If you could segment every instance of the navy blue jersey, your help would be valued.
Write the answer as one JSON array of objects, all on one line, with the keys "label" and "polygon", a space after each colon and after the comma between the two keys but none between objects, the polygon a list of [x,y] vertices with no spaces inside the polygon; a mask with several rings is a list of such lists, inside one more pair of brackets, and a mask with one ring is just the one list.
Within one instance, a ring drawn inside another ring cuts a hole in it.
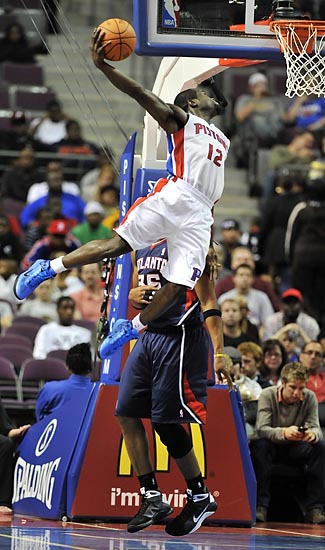
[{"label": "navy blue jersey", "polygon": [[[200,325],[204,322],[198,298],[194,290],[184,288],[184,290],[176,303],[161,316],[149,325],[149,329],[167,329],[172,326],[178,326],[182,325],[191,326]],[[167,240],[162,240],[146,248],[135,252],[136,264],[138,275],[139,286],[144,285],[155,285],[159,288],[167,283],[160,271],[167,262],[168,258]]]}]

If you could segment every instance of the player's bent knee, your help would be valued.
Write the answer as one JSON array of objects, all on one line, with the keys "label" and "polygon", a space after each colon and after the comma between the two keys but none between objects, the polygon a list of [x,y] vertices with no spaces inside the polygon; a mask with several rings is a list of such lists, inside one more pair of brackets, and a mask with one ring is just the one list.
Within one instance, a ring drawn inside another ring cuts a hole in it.
[{"label": "player's bent knee", "polygon": [[124,436],[129,435],[127,436],[139,434],[140,430],[142,433],[144,430],[143,424],[141,419],[130,417],[120,416],[116,415],[116,418],[119,423],[121,429]]},{"label": "player's bent knee", "polygon": [[192,442],[190,437],[188,433],[181,425],[177,424],[171,424],[153,423],[153,427],[158,434],[160,438],[162,443],[166,446],[169,453],[174,459],[179,459],[185,456],[191,451],[192,447]]}]

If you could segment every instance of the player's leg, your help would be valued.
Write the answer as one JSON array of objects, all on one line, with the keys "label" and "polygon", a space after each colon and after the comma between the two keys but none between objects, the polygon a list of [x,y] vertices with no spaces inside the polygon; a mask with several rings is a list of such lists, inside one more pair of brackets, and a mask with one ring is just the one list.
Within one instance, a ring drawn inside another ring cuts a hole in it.
[{"label": "player's leg", "polygon": [[128,532],[137,532],[163,519],[174,511],[168,503],[164,501],[160,490],[157,483],[150,456],[147,435],[141,420],[134,418],[118,417],[124,440],[130,460],[139,480],[140,490],[142,501],[141,505],[137,513],[128,524],[127,528]]},{"label": "player's leg", "polygon": [[142,422],[140,418],[133,418],[118,416],[116,417],[120,425],[127,451],[133,467],[136,472],[137,476],[145,475],[153,471],[149,450],[147,435]]},{"label": "player's leg", "polygon": [[162,424],[154,423],[154,427],[158,434],[162,442],[167,448],[169,453],[174,459],[186,482],[187,486],[187,503],[180,514],[166,525],[166,532],[171,535],[176,536],[183,536],[187,534],[192,533],[199,529],[206,518],[215,513],[217,508],[217,504],[205,484],[199,466],[192,444],[191,438],[185,429],[181,425],[173,424]]},{"label": "player's leg", "polygon": [[[87,264],[97,262],[107,257],[116,257],[124,253],[141,248],[150,244],[161,237],[164,215],[160,210],[157,194],[150,197],[138,199],[126,214],[112,239],[96,240],[87,243],[71,253],[51,261],[47,260],[38,260],[26,271],[17,277],[14,287],[14,293],[18,299],[23,299],[29,296],[44,280],[55,277],[60,272]],[[122,338],[121,346],[125,343]]]},{"label": "player's leg", "polygon": [[181,333],[165,337],[164,349],[166,353],[163,368],[158,375],[158,379],[153,386],[152,397],[152,419],[154,428],[157,432],[162,442],[167,448],[170,455],[176,462],[187,484],[187,503],[181,513],[167,525],[166,530],[169,535],[180,536],[196,531],[202,524],[204,520],[215,512],[217,508],[217,504],[205,485],[193,447],[191,437],[181,424],[191,422],[204,423],[206,416],[208,343],[208,336],[203,326],[198,327],[182,327]]},{"label": "player's leg", "polygon": [[148,348],[154,335],[145,333],[140,338],[128,358],[123,371],[120,384],[116,412],[131,463],[138,477],[142,502],[138,512],[129,523],[127,528],[129,532],[137,532],[161,520],[173,511],[169,504],[164,500],[156,480],[151,460],[147,436],[141,418],[151,418],[151,364],[148,359]]},{"label": "player's leg", "polygon": [[55,277],[59,273],[72,268],[100,261],[107,257],[116,257],[124,253],[132,251],[130,245],[121,237],[116,233],[112,239],[96,240],[87,243],[76,250],[62,257],[51,260],[38,260],[26,271],[18,276],[15,282],[14,289],[14,293],[18,299],[23,299],[30,295],[44,280]]}]

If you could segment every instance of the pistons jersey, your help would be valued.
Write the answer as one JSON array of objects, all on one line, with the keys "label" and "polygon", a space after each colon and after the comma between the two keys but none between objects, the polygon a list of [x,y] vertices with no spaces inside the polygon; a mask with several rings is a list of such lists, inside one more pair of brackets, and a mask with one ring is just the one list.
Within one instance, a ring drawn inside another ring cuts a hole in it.
[{"label": "pistons jersey", "polygon": [[[172,330],[184,324],[187,325],[197,326],[203,324],[203,317],[198,298],[194,290],[186,289],[184,286],[184,290],[176,303],[162,315],[150,324],[149,329],[157,330],[161,329],[165,331]],[[166,239],[153,244],[148,247],[135,252],[136,265],[138,273],[139,286],[146,285],[156,286],[157,289],[168,283],[161,273],[161,269],[168,262],[168,252]]]},{"label": "pistons jersey", "polygon": [[167,161],[167,170],[170,178],[177,178],[186,182],[205,196],[213,203],[217,202],[220,198],[222,194],[224,185],[224,164],[228,154],[230,142],[226,136],[217,127],[194,115],[188,113],[188,118],[185,126],[176,132],[167,136],[169,157]]}]

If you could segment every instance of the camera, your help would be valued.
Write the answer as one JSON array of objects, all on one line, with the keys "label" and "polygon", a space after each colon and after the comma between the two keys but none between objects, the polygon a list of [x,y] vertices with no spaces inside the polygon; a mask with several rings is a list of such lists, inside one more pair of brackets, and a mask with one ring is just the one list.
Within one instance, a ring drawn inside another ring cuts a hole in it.
[{"label": "camera", "polygon": [[299,432],[304,433],[306,432],[307,428],[303,426],[300,426],[298,429]]}]

